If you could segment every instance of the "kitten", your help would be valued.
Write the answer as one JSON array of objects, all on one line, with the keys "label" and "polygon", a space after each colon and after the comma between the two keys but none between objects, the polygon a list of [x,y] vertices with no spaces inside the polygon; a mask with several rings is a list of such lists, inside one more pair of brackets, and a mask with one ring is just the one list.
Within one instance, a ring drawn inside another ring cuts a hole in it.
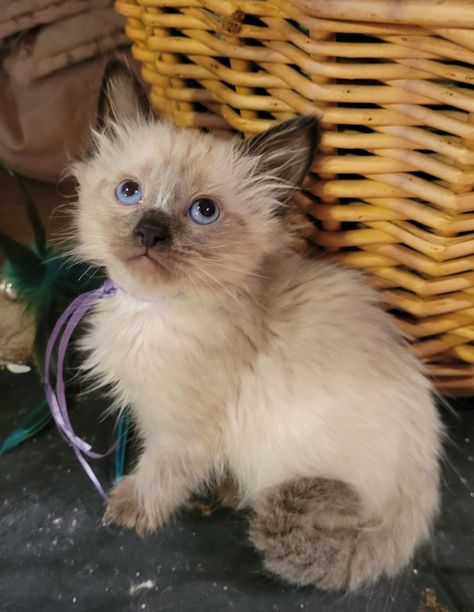
[{"label": "kitten", "polygon": [[118,407],[130,407],[144,444],[136,469],[113,488],[104,518],[143,533],[159,528],[202,484],[230,473],[237,483],[241,506],[252,509],[250,534],[268,569],[296,585],[315,584],[324,589],[356,588],[383,575],[394,575],[410,560],[417,545],[428,538],[439,501],[439,458],[442,431],[429,384],[418,361],[409,353],[396,326],[377,304],[377,295],[364,282],[360,274],[320,258],[306,258],[291,249],[283,217],[288,197],[300,186],[312,162],[319,129],[315,117],[301,117],[285,122],[242,144],[147,119],[144,100],[125,68],[114,64],[107,73],[95,153],[73,167],[80,186],[76,221],[80,257],[105,267],[119,289],[114,297],[96,303],[83,344],[89,355],[84,367],[102,383],[112,385]]}]

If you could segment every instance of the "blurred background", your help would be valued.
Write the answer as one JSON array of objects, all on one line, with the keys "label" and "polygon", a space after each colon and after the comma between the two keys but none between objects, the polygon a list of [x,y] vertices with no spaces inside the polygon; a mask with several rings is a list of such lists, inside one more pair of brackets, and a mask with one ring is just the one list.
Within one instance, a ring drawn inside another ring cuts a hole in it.
[{"label": "blurred background", "polygon": [[[38,210],[48,236],[61,236],[67,225],[67,204],[74,193],[74,185],[64,174],[68,164],[87,145],[90,127],[94,124],[99,90],[106,64],[111,54],[119,52],[130,59],[130,44],[124,32],[125,19],[116,12],[113,0],[66,0],[59,2],[48,0],[24,0],[16,2],[1,1],[0,21],[0,161],[8,169],[22,176],[22,185]],[[0,295],[0,363],[23,362],[30,357],[33,329],[22,316],[22,306],[13,303],[3,291]],[[33,242],[33,232],[23,205],[24,195],[6,171],[0,173],[0,231],[26,245]],[[5,257],[0,248],[0,261]]]}]

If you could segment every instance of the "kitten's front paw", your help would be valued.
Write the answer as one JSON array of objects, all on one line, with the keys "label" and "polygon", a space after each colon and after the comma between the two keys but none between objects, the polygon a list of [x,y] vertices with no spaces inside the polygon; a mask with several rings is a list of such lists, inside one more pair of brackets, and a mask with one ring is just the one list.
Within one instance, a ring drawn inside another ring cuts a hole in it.
[{"label": "kitten's front paw", "polygon": [[150,533],[158,528],[163,523],[157,512],[152,516],[146,509],[143,501],[137,491],[136,478],[133,474],[125,477],[118,483],[112,489],[102,521],[102,524],[106,526],[115,523],[124,527],[136,530],[138,534],[143,535]]}]

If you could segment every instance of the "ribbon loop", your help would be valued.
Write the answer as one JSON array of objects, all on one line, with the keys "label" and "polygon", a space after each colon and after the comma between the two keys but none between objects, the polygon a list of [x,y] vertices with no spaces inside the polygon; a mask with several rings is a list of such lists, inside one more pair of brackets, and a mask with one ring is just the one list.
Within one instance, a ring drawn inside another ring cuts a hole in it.
[{"label": "ribbon loop", "polygon": [[[45,361],[45,381],[44,385],[46,396],[51,412],[59,431],[73,449],[79,462],[101,496],[106,500],[106,494],[97,477],[85,457],[92,459],[101,459],[112,453],[115,449],[117,443],[113,444],[105,453],[98,453],[92,450],[91,445],[76,434],[70,421],[68,412],[63,372],[65,354],[71,337],[78,324],[89,309],[97,300],[115,295],[116,289],[110,280],[106,280],[100,288],[81,294],[69,305],[57,321],[49,338],[46,350]],[[57,360],[57,372],[55,389],[53,389],[50,378],[52,352],[60,336]]]}]

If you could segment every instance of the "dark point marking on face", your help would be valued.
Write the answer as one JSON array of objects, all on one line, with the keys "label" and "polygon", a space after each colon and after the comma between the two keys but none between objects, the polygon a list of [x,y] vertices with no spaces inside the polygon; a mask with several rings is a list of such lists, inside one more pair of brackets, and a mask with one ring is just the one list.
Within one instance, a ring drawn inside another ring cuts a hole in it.
[{"label": "dark point marking on face", "polygon": [[171,222],[170,216],[160,211],[150,211],[143,214],[133,229],[133,236],[139,243],[147,249],[158,247],[168,246],[172,239]]}]

